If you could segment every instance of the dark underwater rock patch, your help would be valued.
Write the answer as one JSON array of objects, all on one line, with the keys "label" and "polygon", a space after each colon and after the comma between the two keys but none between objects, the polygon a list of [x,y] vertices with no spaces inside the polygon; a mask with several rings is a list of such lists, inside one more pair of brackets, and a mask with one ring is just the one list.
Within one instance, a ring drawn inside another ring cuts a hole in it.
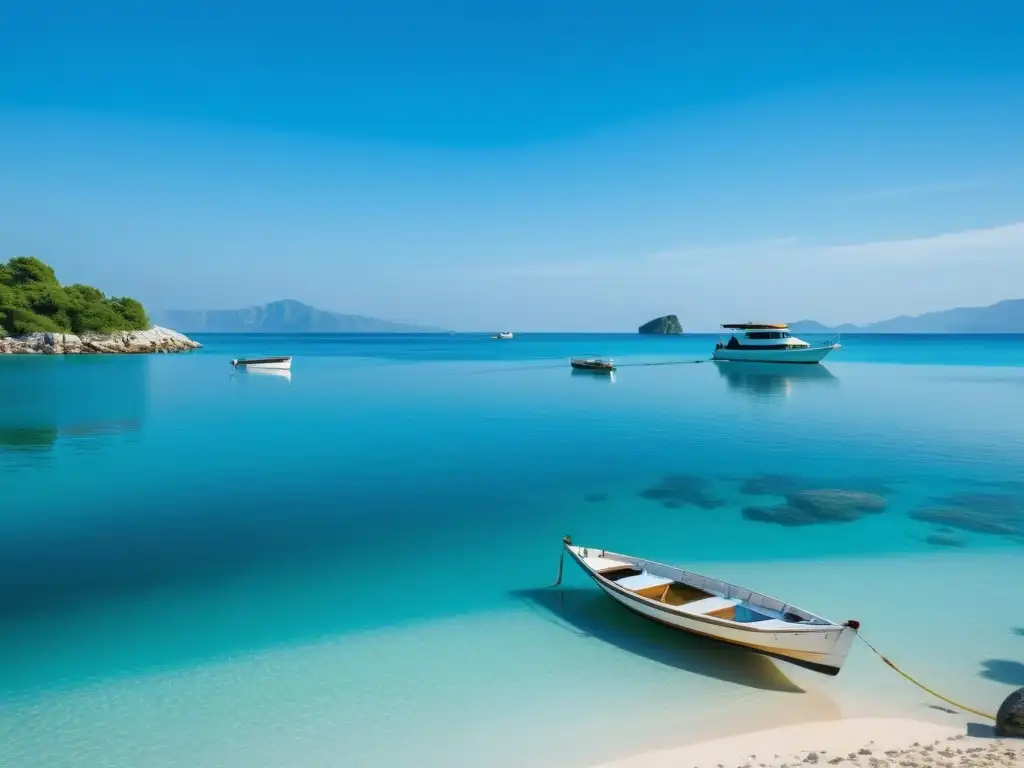
[{"label": "dark underwater rock patch", "polygon": [[955,493],[937,500],[936,506],[918,509],[909,513],[912,519],[970,532],[1014,538],[1024,538],[1024,495],[983,493]]},{"label": "dark underwater rock patch", "polygon": [[1015,534],[1015,528],[1008,523],[971,509],[942,507],[940,508],[927,508],[915,510],[910,515],[913,519],[925,522],[942,525],[976,533],[1009,536]]},{"label": "dark underwater rock patch", "polygon": [[827,488],[839,488],[885,496],[892,493],[892,487],[882,480],[875,478],[851,478],[824,480],[796,475],[768,473],[747,477],[741,482],[739,490],[745,495],[769,495],[785,497],[797,492]]},{"label": "dark underwater rock patch", "polygon": [[809,487],[806,479],[793,475],[771,474],[765,474],[747,478],[740,484],[740,492],[749,495],[768,495],[785,496],[796,491],[804,490]]},{"label": "dark underwater rock patch", "polygon": [[1024,494],[965,493],[955,493],[939,500],[939,505],[965,508],[984,511],[997,516],[1018,519],[1024,514]]},{"label": "dark underwater rock patch", "polygon": [[692,506],[707,510],[716,509],[724,505],[726,501],[714,495],[710,481],[705,477],[689,475],[670,475],[665,477],[657,484],[640,492],[640,496],[646,499],[659,502],[664,507],[670,509],[678,509],[688,506]]},{"label": "dark underwater rock patch", "polygon": [[887,503],[882,496],[857,490],[837,489],[798,490],[786,495],[787,503],[775,506],[753,506],[742,509],[742,516],[751,521],[773,523],[790,527],[855,521],[866,515],[876,514],[885,510]]},{"label": "dark underwater rock patch", "polygon": [[925,539],[926,543],[936,546],[955,548],[959,548],[965,546],[966,542],[963,538],[947,533],[936,533],[929,536]]},{"label": "dark underwater rock patch", "polygon": [[804,511],[785,505],[778,505],[773,507],[759,506],[744,507],[741,514],[745,519],[757,522],[773,523],[789,527],[812,525],[818,522],[813,516]]},{"label": "dark underwater rock patch", "polygon": [[608,500],[608,495],[605,493],[598,492],[594,493],[591,493],[585,496],[584,500],[589,503],[597,503],[604,502]]},{"label": "dark underwater rock patch", "polygon": [[836,489],[827,490],[806,490],[790,494],[787,498],[790,505],[800,509],[804,509],[819,517],[834,519],[856,519],[864,514],[876,513],[884,510],[887,505],[886,499],[876,494],[856,490]]}]

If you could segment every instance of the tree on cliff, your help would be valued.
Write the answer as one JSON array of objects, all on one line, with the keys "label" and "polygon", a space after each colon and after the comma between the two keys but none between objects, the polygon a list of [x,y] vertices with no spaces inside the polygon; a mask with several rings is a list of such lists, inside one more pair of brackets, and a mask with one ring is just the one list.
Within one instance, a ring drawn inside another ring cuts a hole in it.
[{"label": "tree on cliff", "polygon": [[5,331],[13,336],[36,332],[60,332],[80,335],[87,332],[108,333],[124,330],[143,330],[151,326],[142,304],[134,299],[126,297],[107,298],[99,289],[84,285],[60,286],[52,267],[34,257],[15,257],[0,266],[0,334]]}]

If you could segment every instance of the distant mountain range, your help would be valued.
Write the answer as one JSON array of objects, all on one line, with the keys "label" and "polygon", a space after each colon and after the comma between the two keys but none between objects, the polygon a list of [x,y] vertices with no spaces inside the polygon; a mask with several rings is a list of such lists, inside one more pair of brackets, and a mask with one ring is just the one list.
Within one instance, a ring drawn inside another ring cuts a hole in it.
[{"label": "distant mountain range", "polygon": [[901,316],[861,326],[846,324],[831,328],[813,320],[804,320],[790,323],[790,327],[794,332],[815,333],[886,333],[917,334],[926,333],[973,334],[1024,333],[1024,299],[1010,299],[985,307],[964,307],[928,313],[917,316]]},{"label": "distant mountain range", "polygon": [[443,332],[443,329],[417,326],[357,315],[350,315],[321,310],[295,300],[280,300],[265,305],[231,310],[170,310],[152,313],[154,323],[185,333],[419,333]]}]

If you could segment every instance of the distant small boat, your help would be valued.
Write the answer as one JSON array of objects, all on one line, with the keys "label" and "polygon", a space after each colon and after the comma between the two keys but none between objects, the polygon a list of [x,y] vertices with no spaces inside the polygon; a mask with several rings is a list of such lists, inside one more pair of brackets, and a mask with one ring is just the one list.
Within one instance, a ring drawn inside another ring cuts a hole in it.
[{"label": "distant small boat", "polygon": [[514,338],[513,332],[508,331],[500,332],[496,334],[492,335],[492,339],[509,340]]},{"label": "distant small boat", "polygon": [[247,369],[255,369],[290,370],[291,367],[292,357],[288,356],[279,356],[254,359],[235,359],[231,361],[232,367]]},{"label": "distant small boat", "polygon": [[853,620],[839,624],[750,589],[666,565],[604,550],[575,546],[567,535],[563,541],[564,550],[605,593],[630,610],[672,628],[707,637],[832,676],[839,673],[861,625]]},{"label": "distant small boat", "polygon": [[614,371],[615,367],[612,360],[607,360],[600,358],[586,359],[570,358],[570,364],[573,369],[605,373],[609,373]]}]

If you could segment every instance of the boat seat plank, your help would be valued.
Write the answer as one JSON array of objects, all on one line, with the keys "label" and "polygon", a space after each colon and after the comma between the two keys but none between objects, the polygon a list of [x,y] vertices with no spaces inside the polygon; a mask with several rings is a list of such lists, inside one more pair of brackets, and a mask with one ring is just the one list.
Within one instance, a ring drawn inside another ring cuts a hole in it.
[{"label": "boat seat plank", "polygon": [[733,598],[713,597],[709,597],[704,599],[695,601],[681,606],[681,610],[690,613],[700,614],[702,615],[731,608],[740,603],[741,601]]},{"label": "boat seat plank", "polygon": [[612,570],[632,567],[630,563],[594,555],[584,558],[585,564],[593,570],[599,573]]},{"label": "boat seat plank", "polygon": [[617,581],[618,585],[633,591],[645,590],[654,587],[663,587],[672,583],[672,580],[658,576],[645,572],[639,574],[621,579]]}]

